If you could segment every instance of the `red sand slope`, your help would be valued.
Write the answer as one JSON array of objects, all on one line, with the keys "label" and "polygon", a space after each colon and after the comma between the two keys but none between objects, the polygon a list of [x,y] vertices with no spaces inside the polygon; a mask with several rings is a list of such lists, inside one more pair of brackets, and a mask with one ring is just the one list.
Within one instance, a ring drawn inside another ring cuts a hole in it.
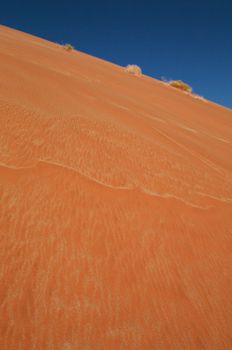
[{"label": "red sand slope", "polygon": [[232,111],[212,103],[199,100],[146,76],[136,77],[125,73],[123,68],[76,51],[68,52],[56,44],[1,26],[0,33],[0,267],[0,350],[167,350],[213,350],[232,349]]}]

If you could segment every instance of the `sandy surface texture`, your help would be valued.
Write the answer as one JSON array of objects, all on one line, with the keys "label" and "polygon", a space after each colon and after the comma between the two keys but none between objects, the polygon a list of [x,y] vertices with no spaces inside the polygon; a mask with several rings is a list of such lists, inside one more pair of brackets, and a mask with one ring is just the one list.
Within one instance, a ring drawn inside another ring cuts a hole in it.
[{"label": "sandy surface texture", "polygon": [[208,101],[202,101],[144,75],[139,77],[129,74],[121,67],[76,51],[67,51],[61,46],[0,25],[0,350],[232,350],[232,111]]}]

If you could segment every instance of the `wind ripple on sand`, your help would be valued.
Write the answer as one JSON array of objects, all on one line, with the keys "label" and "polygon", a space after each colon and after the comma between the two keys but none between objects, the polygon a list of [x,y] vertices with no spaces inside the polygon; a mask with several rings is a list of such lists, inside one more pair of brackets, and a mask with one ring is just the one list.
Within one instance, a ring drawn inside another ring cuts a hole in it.
[{"label": "wind ripple on sand", "polygon": [[231,224],[232,172],[231,154],[232,126],[231,111],[209,102],[204,103],[146,76],[136,77],[126,74],[123,68],[74,50],[68,53],[59,45],[0,26],[0,305],[0,350],[168,350],[223,350],[232,349],[232,317],[231,306],[232,284]]}]

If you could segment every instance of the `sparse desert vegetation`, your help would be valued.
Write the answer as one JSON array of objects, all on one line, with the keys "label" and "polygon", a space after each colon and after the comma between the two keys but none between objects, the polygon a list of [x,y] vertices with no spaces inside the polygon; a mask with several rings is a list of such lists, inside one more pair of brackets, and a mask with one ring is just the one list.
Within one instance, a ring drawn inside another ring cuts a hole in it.
[{"label": "sparse desert vegetation", "polygon": [[198,99],[205,102],[208,101],[202,96],[198,95],[194,93],[192,93],[192,97],[196,99]]},{"label": "sparse desert vegetation", "polygon": [[126,72],[127,72],[131,74],[136,76],[140,76],[142,75],[142,71],[140,67],[138,65],[130,64],[125,68]]},{"label": "sparse desert vegetation", "polygon": [[64,48],[66,51],[70,51],[74,50],[74,46],[68,43],[67,42],[64,46]]},{"label": "sparse desert vegetation", "polygon": [[184,91],[191,93],[192,92],[192,88],[186,83],[180,80],[172,80],[168,82],[169,85],[175,88],[177,88]]},{"label": "sparse desert vegetation", "polygon": [[168,80],[167,78],[163,77],[161,77],[161,81],[173,87],[177,88],[186,92],[190,94],[193,98],[198,99],[205,102],[207,101],[204,97],[197,94],[193,92],[192,88],[186,83],[180,80]]}]

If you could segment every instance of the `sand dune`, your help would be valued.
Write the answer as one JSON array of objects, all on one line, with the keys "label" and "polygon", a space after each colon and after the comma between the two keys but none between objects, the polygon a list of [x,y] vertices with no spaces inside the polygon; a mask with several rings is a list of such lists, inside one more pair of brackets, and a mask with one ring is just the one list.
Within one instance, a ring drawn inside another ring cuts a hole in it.
[{"label": "sand dune", "polygon": [[202,101],[147,76],[137,77],[126,73],[123,68],[77,51],[66,52],[61,46],[0,25],[0,264],[0,350],[7,350],[151,350],[202,350],[232,350],[232,115],[232,111],[206,100]]}]

